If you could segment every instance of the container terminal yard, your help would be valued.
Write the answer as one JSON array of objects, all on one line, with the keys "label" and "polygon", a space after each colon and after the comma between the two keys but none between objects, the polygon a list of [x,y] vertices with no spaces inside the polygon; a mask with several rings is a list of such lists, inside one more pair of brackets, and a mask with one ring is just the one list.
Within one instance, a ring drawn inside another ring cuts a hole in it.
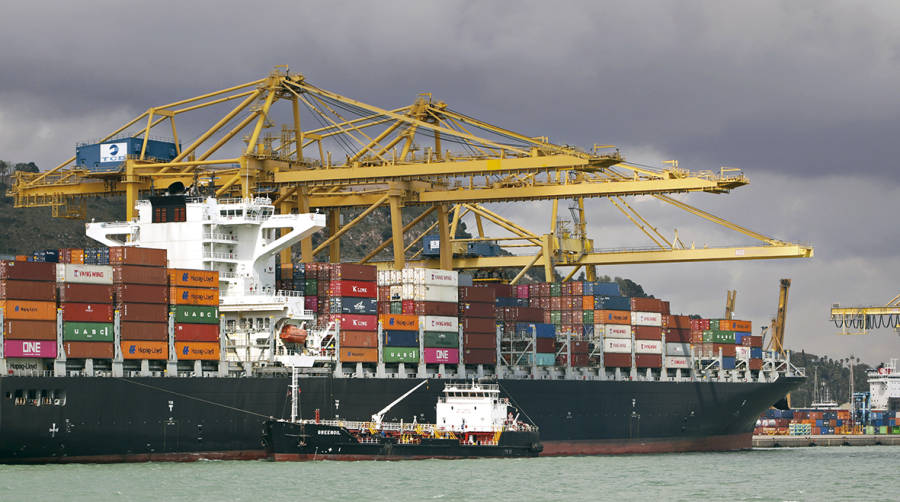
[{"label": "container terminal yard", "polygon": [[[673,162],[664,170],[628,163],[616,148],[599,146],[586,150],[519,133],[470,117],[423,93],[409,106],[386,110],[313,86],[304,76],[279,69],[259,80],[153,107],[98,140],[77,145],[74,156],[41,174],[18,172],[11,193],[17,207],[50,207],[54,217],[84,218],[87,197],[125,196],[124,221],[87,223],[85,233],[99,245],[93,249],[43,249],[0,265],[3,338],[0,417],[0,461],[11,462],[182,460],[201,458],[271,458],[272,431],[263,426],[273,417],[284,419],[300,388],[303,396],[290,421],[367,420],[391,402],[386,418],[404,423],[435,422],[434,406],[449,381],[487,381],[540,431],[543,455],[749,449],[757,417],[806,378],[780,350],[763,350],[763,339],[747,320],[705,318],[679,309],[678,301],[623,295],[617,284],[597,280],[598,265],[812,257],[812,247],[771,238],[687,204],[675,194],[728,193],[750,182],[737,170],[690,171]],[[666,236],[638,213],[628,198],[641,195],[731,230],[756,244],[717,247]],[[599,249],[588,235],[585,199],[605,198],[654,243],[652,248]],[[368,254],[350,264],[342,258],[342,236],[383,207],[389,211],[390,233],[367,242]],[[549,231],[530,230],[486,204],[521,205],[549,200]],[[179,119],[198,110],[224,110],[219,119],[185,146],[179,139]],[[513,269],[506,281],[478,281],[480,273]],[[463,221],[478,234],[460,238]],[[559,209],[568,200],[570,220]]]}]

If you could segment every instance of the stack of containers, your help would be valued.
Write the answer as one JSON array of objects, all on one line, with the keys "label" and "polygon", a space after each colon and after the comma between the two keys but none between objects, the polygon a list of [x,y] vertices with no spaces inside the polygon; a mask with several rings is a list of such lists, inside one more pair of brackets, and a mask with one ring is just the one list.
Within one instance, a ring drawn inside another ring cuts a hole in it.
[{"label": "stack of containers", "polygon": [[101,247],[99,248],[85,248],[83,255],[84,264],[103,265],[108,265],[110,255],[108,247]]},{"label": "stack of containers", "polygon": [[329,298],[328,306],[331,313],[325,319],[329,322],[333,321],[339,325],[339,340],[340,350],[339,359],[343,362],[355,362],[374,363],[378,362],[377,345],[377,290],[376,279],[377,269],[373,266],[344,263],[340,264],[319,264],[315,269],[327,268],[330,281],[326,283],[326,291]]},{"label": "stack of containers", "polygon": [[496,321],[498,310],[495,304],[496,300],[496,291],[492,288],[472,286],[458,288],[459,301],[458,306],[459,324],[463,334],[462,359],[465,364],[480,364],[495,365],[497,361],[496,330]]},{"label": "stack of containers", "polygon": [[763,337],[751,335],[749,332],[751,327],[752,327],[749,321],[745,321],[746,323],[747,332],[741,333],[741,345],[744,347],[749,347],[749,352],[748,369],[753,370],[762,370],[762,351]]},{"label": "stack of containers", "polygon": [[662,315],[662,326],[665,337],[665,367],[675,369],[689,369],[691,366],[691,350],[690,346],[691,338],[691,320],[689,316],[681,315]]},{"label": "stack of containers", "polygon": [[[168,355],[167,345],[168,335],[168,305],[169,295],[166,250],[161,249],[130,247],[115,247],[109,249],[109,260],[113,267],[113,287],[115,308],[120,312],[120,331],[124,359],[165,359]],[[166,350],[160,354],[160,344],[166,344]],[[135,350],[131,351],[131,343],[135,344]],[[137,350],[142,346],[147,350]]]},{"label": "stack of containers", "polygon": [[383,345],[382,361],[386,363],[417,363],[419,359],[419,316],[407,314],[383,314],[379,316],[382,325]]},{"label": "stack of containers", "polygon": [[591,288],[594,295],[594,325],[593,334],[595,343],[602,344],[603,360],[604,367],[615,368],[628,368],[632,366],[632,359],[631,355],[633,347],[632,338],[631,297],[620,296],[618,285],[614,283],[593,283]]},{"label": "stack of containers", "polygon": [[[534,361],[536,366],[553,366],[556,362],[556,328],[554,324],[527,322],[515,322],[516,340],[533,340],[534,344]],[[523,361],[526,365],[531,363],[531,356],[530,351],[525,353]]]},{"label": "stack of containers", "polygon": [[459,321],[457,315],[447,316],[436,316],[428,315],[419,317],[419,321],[423,335],[422,345],[424,349],[423,359],[426,364],[459,364]]},{"label": "stack of containers", "polygon": [[114,356],[114,340],[113,285],[114,275],[112,267],[108,265],[58,264],[56,268],[56,278],[59,294],[59,306],[62,314],[64,347],[67,357],[76,358],[108,359]]},{"label": "stack of containers", "polygon": [[393,270],[378,271],[377,279],[378,293],[378,314],[402,314],[402,302],[401,298],[402,292],[402,272]]},{"label": "stack of containers", "polygon": [[56,305],[57,293],[54,282],[56,278],[55,264],[14,261],[1,261],[0,266],[0,306],[3,310],[3,323],[2,330],[5,358],[55,358],[57,354]]},{"label": "stack of containers", "polygon": [[[220,360],[220,354],[218,304],[219,306],[219,275],[218,271],[185,269],[167,269],[170,308],[174,315],[174,335],[175,349],[179,360]],[[164,351],[154,353],[158,359],[165,359],[168,354]],[[164,335],[162,339],[164,345],[166,339]]]},{"label": "stack of containers", "polygon": [[668,302],[653,298],[647,298],[633,297],[632,302],[631,322],[634,339],[635,365],[638,368],[662,368],[662,316],[669,314],[669,306]]},{"label": "stack of containers", "polygon": [[69,248],[59,249],[59,263],[72,264],[84,264],[84,249]]},{"label": "stack of containers", "polygon": [[409,268],[401,271],[401,289],[402,313],[420,316],[453,316],[457,315],[458,293],[458,272],[438,269]]}]

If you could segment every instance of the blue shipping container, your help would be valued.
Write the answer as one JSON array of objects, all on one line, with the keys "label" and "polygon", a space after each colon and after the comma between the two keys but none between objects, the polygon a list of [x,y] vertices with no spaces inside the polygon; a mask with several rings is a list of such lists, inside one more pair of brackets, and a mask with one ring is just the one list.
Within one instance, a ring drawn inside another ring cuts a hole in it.
[{"label": "blue shipping container", "polygon": [[418,338],[418,331],[391,330],[387,330],[383,332],[385,341],[384,342],[386,346],[403,347],[419,347]]},{"label": "blue shipping container", "polygon": [[607,296],[602,295],[598,296],[595,296],[595,309],[612,310],[616,310],[631,311],[631,298],[622,296]]},{"label": "blue shipping container", "polygon": [[621,293],[618,284],[614,282],[593,282],[592,287],[593,295],[610,296],[617,296],[621,295]]},{"label": "blue shipping container", "polygon": [[537,323],[526,323],[520,322],[516,324],[516,332],[517,336],[528,338],[532,336],[533,330],[537,338],[556,338],[556,330],[555,325],[551,324]]},{"label": "blue shipping container", "polygon": [[439,235],[433,234],[432,235],[428,235],[423,238],[423,250],[422,254],[425,256],[429,256],[434,257],[440,255],[440,240]]},{"label": "blue shipping container", "polygon": [[[143,147],[143,139],[131,137],[107,141],[102,143],[76,145],[76,166],[95,172],[118,171],[127,158],[139,156]],[[145,158],[164,162],[170,161],[176,157],[177,153],[176,147],[174,142],[149,139],[146,146]]]},{"label": "blue shipping container", "polygon": [[751,347],[750,352],[750,357],[754,359],[761,359],[762,357],[762,348],[756,347]]},{"label": "blue shipping container", "polygon": [[377,314],[377,299],[370,298],[340,297],[330,299],[330,307],[331,313],[354,314],[365,314],[372,315]]},{"label": "blue shipping container", "polygon": [[729,357],[723,356],[722,359],[722,369],[734,369],[736,364],[735,359],[735,357]]}]

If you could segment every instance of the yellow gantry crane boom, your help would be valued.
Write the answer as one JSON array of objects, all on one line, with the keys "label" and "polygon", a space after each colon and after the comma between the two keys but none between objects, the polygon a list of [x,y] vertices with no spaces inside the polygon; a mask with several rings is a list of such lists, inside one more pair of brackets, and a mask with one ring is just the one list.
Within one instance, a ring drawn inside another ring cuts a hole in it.
[{"label": "yellow gantry crane boom", "polygon": [[870,329],[892,328],[900,332],[900,293],[882,306],[843,307],[835,303],[831,309],[831,319],[839,330],[839,334],[846,335],[866,335]]},{"label": "yellow gantry crane boom", "polygon": [[[97,171],[74,157],[43,173],[18,173],[11,191],[17,207],[52,207],[54,217],[82,217],[85,197],[125,195],[128,220],[139,197],[177,184],[208,187],[218,197],[270,197],[280,213],[322,210],[328,215],[329,237],[314,250],[310,238],[301,243],[303,260],[312,261],[316,253],[327,251],[330,260],[340,260],[340,237],[380,207],[390,208],[392,237],[375,244],[361,261],[399,269],[408,264],[460,269],[518,268],[517,281],[532,267],[543,267],[548,278],[558,266],[573,267],[570,277],[583,267],[592,278],[595,265],[635,263],[811,257],[813,248],[771,238],[732,223],[671,197],[678,193],[701,192],[721,194],[750,183],[741,172],[731,169],[691,172],[670,161],[671,167],[658,169],[627,162],[615,148],[598,146],[589,151],[512,131],[458,112],[427,94],[419,95],[411,105],[392,109],[381,108],[311,85],[305,77],[283,68],[262,79],[150,108],[101,139],[99,143],[130,137],[142,146],[113,169]],[[637,212],[625,199],[643,194],[755,240],[755,245],[716,247],[687,245],[676,235],[670,239]],[[587,235],[584,199],[605,198],[654,242],[654,248],[600,250]],[[488,208],[485,204],[552,200],[550,231],[533,231]],[[492,241],[513,255],[479,256],[452,253],[455,248],[477,241]],[[182,147],[186,117],[204,113],[221,117]],[[440,236],[440,257],[421,257],[414,249],[426,234],[413,228],[434,221],[427,231]],[[557,231],[558,200],[571,200],[578,219],[574,232],[563,235]],[[176,149],[175,156],[154,159],[150,139],[169,134]],[[467,239],[455,238],[464,218],[475,219],[479,237]],[[425,208],[412,222],[403,222],[404,209],[414,206]],[[391,247],[392,260],[376,262],[377,253]],[[354,219],[341,223],[342,209],[353,209]],[[485,224],[501,233],[488,236]]]},{"label": "yellow gantry crane boom", "polygon": [[778,306],[776,315],[772,322],[772,333],[767,345],[767,350],[771,350],[780,353],[783,357],[787,354],[784,348],[784,339],[786,319],[786,311],[787,307],[789,290],[791,283],[791,279],[781,279],[780,284]]}]

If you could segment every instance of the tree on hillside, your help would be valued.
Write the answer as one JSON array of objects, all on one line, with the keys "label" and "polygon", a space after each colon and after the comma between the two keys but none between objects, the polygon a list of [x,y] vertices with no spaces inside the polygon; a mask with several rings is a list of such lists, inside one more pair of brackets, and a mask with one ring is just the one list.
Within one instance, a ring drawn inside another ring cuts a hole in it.
[{"label": "tree on hillside", "polygon": [[15,171],[38,173],[39,169],[37,165],[33,162],[26,163],[18,163],[14,166]]}]

